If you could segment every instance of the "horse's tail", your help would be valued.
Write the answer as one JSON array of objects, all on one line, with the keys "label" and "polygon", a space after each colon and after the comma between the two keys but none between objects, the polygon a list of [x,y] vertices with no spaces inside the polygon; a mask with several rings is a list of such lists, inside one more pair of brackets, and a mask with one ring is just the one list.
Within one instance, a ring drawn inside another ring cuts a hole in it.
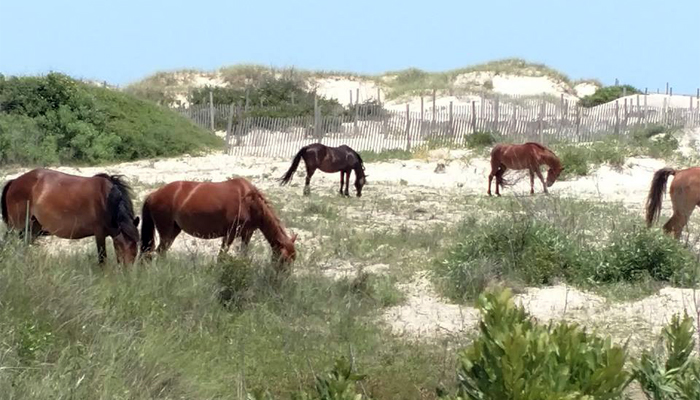
[{"label": "horse's tail", "polygon": [[654,175],[647,200],[646,207],[646,218],[647,226],[650,227],[659,217],[661,210],[663,193],[665,193],[668,176],[675,175],[676,170],[669,168],[664,168],[657,171]]},{"label": "horse's tail", "polygon": [[141,236],[141,253],[146,254],[152,251],[155,246],[154,232],[155,228],[153,219],[151,214],[150,205],[150,198],[147,198],[143,205],[141,219],[142,219]]},{"label": "horse's tail", "polygon": [[2,191],[2,195],[0,199],[0,205],[1,209],[2,219],[5,224],[9,224],[9,216],[7,208],[7,202],[6,197],[9,190],[10,186],[13,181],[14,180],[9,180],[5,185]]},{"label": "horse's tail", "polygon": [[280,185],[284,185],[288,183],[292,180],[294,174],[297,169],[302,157],[308,148],[307,146],[301,148],[294,158],[291,165],[289,169],[280,179]]}]

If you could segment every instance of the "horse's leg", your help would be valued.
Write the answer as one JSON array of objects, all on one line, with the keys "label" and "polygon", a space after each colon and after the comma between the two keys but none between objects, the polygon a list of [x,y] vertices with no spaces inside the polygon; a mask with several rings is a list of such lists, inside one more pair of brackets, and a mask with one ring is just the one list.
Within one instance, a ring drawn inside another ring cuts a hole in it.
[{"label": "horse's leg", "polygon": [[530,176],[531,186],[531,190],[530,194],[533,195],[534,195],[534,177],[535,175],[533,171],[531,169],[529,172]]},{"label": "horse's leg", "polygon": [[344,195],[347,197],[349,197],[349,183],[350,179],[351,171],[346,171],[345,174],[346,177],[345,182],[345,188]]},{"label": "horse's leg", "polygon": [[673,203],[673,214],[671,217],[663,227],[664,231],[667,233],[673,232],[673,236],[677,239],[680,239],[682,232],[688,221],[692,213],[695,206],[693,205],[684,205],[686,204],[678,205]]},{"label": "horse's leg", "polygon": [[[542,183],[544,189],[544,193],[548,195],[548,191],[547,186],[540,170],[538,166],[534,171],[537,176]],[[533,187],[533,191],[534,193],[534,189]]]},{"label": "horse's leg", "polygon": [[490,196],[492,195],[491,191],[491,187],[492,181],[494,177],[494,173],[493,170],[492,170],[488,177],[488,188],[487,192],[488,196]]},{"label": "horse's leg", "polygon": [[249,250],[249,246],[252,236],[255,231],[256,230],[251,228],[247,227],[241,232],[241,254],[245,256],[247,256]]},{"label": "horse's leg", "polygon": [[98,258],[98,262],[101,266],[104,262],[106,258],[106,236],[102,233],[96,233],[95,236],[95,240],[97,248]]},{"label": "horse's leg", "polygon": [[344,184],[344,172],[342,171],[340,171],[340,186],[339,193],[342,195]]},{"label": "horse's leg", "polygon": [[307,174],[305,182],[305,185],[303,193],[305,195],[310,195],[310,181],[314,173],[316,168],[311,168],[307,167]]},{"label": "horse's leg", "polygon": [[162,227],[164,228],[160,229],[159,228],[160,242],[156,250],[158,254],[165,254],[181,231],[181,228],[173,220],[168,228]]}]

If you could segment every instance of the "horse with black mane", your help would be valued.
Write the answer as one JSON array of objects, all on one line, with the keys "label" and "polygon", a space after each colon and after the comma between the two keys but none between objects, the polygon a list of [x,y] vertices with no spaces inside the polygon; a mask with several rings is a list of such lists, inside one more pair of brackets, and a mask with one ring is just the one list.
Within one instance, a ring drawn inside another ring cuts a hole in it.
[{"label": "horse with black mane", "polygon": [[132,197],[132,191],[121,175],[98,174],[92,177],[77,176],[46,169],[34,169],[5,184],[0,201],[3,221],[9,229],[19,231],[21,235],[29,235],[32,240],[40,236],[52,235],[68,239],[78,239],[94,236],[98,252],[98,263],[103,263],[106,257],[106,237],[112,237],[116,256],[119,262],[129,264],[134,262],[138,252],[139,235],[138,230],[139,218],[134,216]]},{"label": "horse with black mane", "polygon": [[359,154],[348,146],[344,145],[337,147],[332,147],[326,146],[320,143],[315,143],[301,148],[294,158],[291,166],[280,180],[282,186],[290,182],[302,159],[304,160],[306,168],[306,179],[303,193],[306,195],[310,194],[310,181],[317,168],[326,173],[331,173],[340,172],[340,195],[349,196],[349,185],[350,175],[354,170],[356,179],[354,184],[356,189],[357,197],[361,196],[362,189],[366,182],[366,176],[363,161]]}]

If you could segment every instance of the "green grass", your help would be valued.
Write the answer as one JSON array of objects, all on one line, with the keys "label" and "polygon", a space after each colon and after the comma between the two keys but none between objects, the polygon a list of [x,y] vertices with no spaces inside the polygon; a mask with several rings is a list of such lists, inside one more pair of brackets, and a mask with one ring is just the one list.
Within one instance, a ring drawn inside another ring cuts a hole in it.
[{"label": "green grass", "polygon": [[692,287],[696,285],[700,266],[695,255],[679,242],[657,230],[649,230],[641,226],[642,219],[621,208],[603,206],[588,202],[546,198],[527,200],[505,200],[505,204],[500,204],[500,215],[479,220],[472,216],[463,221],[452,247],[443,257],[437,259],[434,268],[435,281],[445,295],[457,301],[474,300],[486,287],[498,281],[514,287],[549,285],[562,281],[585,289],[630,284],[641,290],[628,290],[630,297],[636,297],[664,283]]},{"label": "green grass", "polygon": [[42,77],[0,78],[0,160],[0,164],[45,165],[60,163],[75,163],[92,164],[199,153],[223,146],[223,140],[198,127],[186,118],[172,111],[149,102],[120,92],[83,83],[61,74],[52,73]]}]

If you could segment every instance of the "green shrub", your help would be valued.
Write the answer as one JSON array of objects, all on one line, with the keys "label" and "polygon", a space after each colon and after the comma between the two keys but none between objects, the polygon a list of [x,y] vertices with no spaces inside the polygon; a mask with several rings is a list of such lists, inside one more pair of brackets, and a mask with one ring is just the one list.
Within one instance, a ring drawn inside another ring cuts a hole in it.
[{"label": "green shrub", "polygon": [[220,287],[219,294],[219,298],[223,305],[229,308],[240,309],[253,299],[255,295],[255,285],[257,278],[257,274],[249,260],[241,258],[225,258],[220,264],[220,272],[218,281]]},{"label": "green shrub", "polygon": [[641,93],[639,90],[632,86],[628,85],[621,85],[619,86],[610,86],[598,88],[594,94],[581,98],[579,104],[584,107],[592,107],[610,102],[623,96],[623,91],[626,91],[627,96],[632,94]]},{"label": "green shrub", "polygon": [[192,153],[223,145],[220,139],[196,126],[190,121],[174,112],[123,93],[82,83],[62,74],[52,73],[42,77],[0,78],[0,144],[0,163],[43,164],[57,162],[71,162],[92,163],[133,160],[143,158]]},{"label": "green shrub", "polygon": [[583,176],[588,175],[589,171],[590,171],[589,164],[592,161],[590,157],[591,153],[589,149],[581,146],[577,146],[569,145],[557,151],[557,153],[561,161],[564,168],[562,179],[572,176]]},{"label": "green shrub", "polygon": [[480,334],[468,348],[459,354],[458,387],[456,395],[443,397],[447,399],[521,399],[525,400],[594,399],[619,399],[631,380],[630,373],[625,370],[627,348],[611,344],[610,339],[602,339],[588,333],[577,325],[564,322],[544,326],[537,323],[522,308],[515,305],[508,290],[499,293],[489,292],[479,297],[479,305],[482,315],[479,330]]},{"label": "green shrub", "polygon": [[484,223],[471,225],[469,229],[462,230],[464,235],[441,263],[437,265],[435,271],[439,284],[450,298],[457,300],[474,299],[492,280],[504,278],[517,281],[530,285],[552,284],[556,278],[564,278],[582,269],[581,265],[586,258],[581,256],[581,249],[575,246],[570,238],[554,226],[543,222],[536,221],[531,217],[526,216],[513,219],[496,219]]},{"label": "green shrub", "polygon": [[414,154],[410,151],[404,149],[400,149],[396,149],[384,150],[379,152],[373,151],[361,151],[360,154],[362,158],[365,163],[374,162],[378,162],[394,160],[409,160],[413,158]]},{"label": "green shrub", "polygon": [[465,139],[467,147],[474,149],[488,147],[493,145],[500,141],[500,136],[497,132],[485,131],[477,131],[470,135],[466,136],[466,139]]},{"label": "green shrub", "polygon": [[617,231],[611,239],[609,244],[603,248],[601,256],[602,259],[594,274],[594,280],[601,282],[617,282],[621,281],[634,282],[650,278],[659,281],[671,281],[678,284],[689,285],[694,281],[697,267],[697,262],[691,253],[678,241],[658,230],[651,230],[640,227],[636,227],[628,231]]},{"label": "green shrub", "polygon": [[[663,329],[662,336],[665,343],[665,354],[655,354],[647,350],[644,351],[640,360],[634,367],[634,374],[647,398],[653,400],[700,399],[700,359],[697,355],[691,356],[695,347],[693,319],[685,315],[681,321],[678,315],[674,315],[671,322]],[[665,361],[661,358],[665,357]]]}]

